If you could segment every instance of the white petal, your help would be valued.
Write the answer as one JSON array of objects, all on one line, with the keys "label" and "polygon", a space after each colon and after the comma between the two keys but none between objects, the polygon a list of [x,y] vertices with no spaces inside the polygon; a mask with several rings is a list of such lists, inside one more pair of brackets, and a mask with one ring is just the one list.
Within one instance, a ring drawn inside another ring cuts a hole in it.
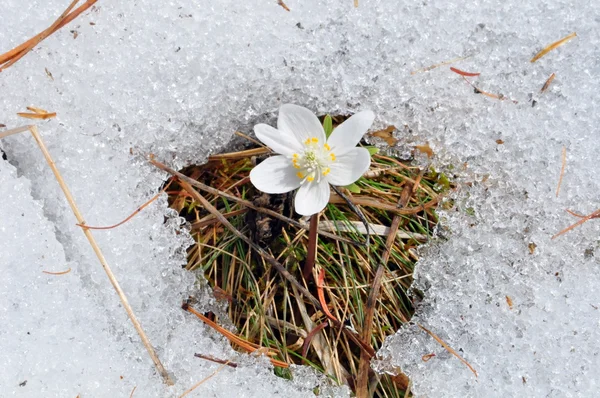
[{"label": "white petal", "polygon": [[327,142],[336,156],[339,156],[357,145],[372,124],[375,116],[372,111],[367,110],[355,114],[345,121],[332,132]]},{"label": "white petal", "polygon": [[323,144],[325,143],[325,134],[322,126],[315,114],[303,107],[291,104],[285,104],[280,107],[278,119],[278,129],[293,134],[300,143],[304,143],[307,139],[315,137]]},{"label": "white petal", "polygon": [[336,157],[336,161],[329,166],[331,170],[329,174],[326,177],[330,184],[338,186],[346,186],[356,181],[368,170],[371,161],[371,157],[367,149],[358,147],[356,147],[341,155]]},{"label": "white petal", "polygon": [[259,124],[254,127],[255,134],[260,141],[269,147],[275,152],[280,154],[289,156],[302,150],[302,146],[296,139],[294,135],[288,132],[278,130],[266,124]]},{"label": "white petal", "polygon": [[252,184],[258,189],[263,192],[271,194],[276,194],[289,192],[299,187],[301,180],[296,176],[297,170],[294,168],[291,160],[283,156],[272,156],[263,161],[251,170],[250,177]]},{"label": "white petal", "polygon": [[314,182],[307,182],[300,187],[295,197],[295,211],[301,215],[306,216],[315,214],[323,210],[329,201],[330,193],[330,188],[328,183],[323,178],[320,183]]}]

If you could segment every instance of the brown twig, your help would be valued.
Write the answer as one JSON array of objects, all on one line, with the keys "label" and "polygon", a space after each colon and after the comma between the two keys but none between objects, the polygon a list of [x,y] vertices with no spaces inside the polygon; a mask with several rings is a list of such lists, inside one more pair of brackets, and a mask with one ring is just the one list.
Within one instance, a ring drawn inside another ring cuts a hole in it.
[{"label": "brown twig", "polygon": [[[112,271],[92,234],[88,229],[83,231],[119,297],[121,302],[155,365],[164,382],[168,385],[173,385],[173,382],[158,357],[148,338],[143,330],[115,276]],[[37,143],[53,173],[67,200],[77,220],[80,224],[84,224],[85,222],[65,182],[57,168],[40,135],[36,126],[29,126],[29,130]]]},{"label": "brown twig", "polygon": [[[371,341],[372,336],[374,315],[376,306],[376,302],[379,296],[384,271],[390,255],[402,218],[400,215],[396,214],[393,219],[390,227],[390,231],[387,237],[384,251],[381,260],[378,265],[375,276],[373,280],[371,290],[365,306],[366,310],[361,338],[367,342]],[[368,389],[369,385],[370,358],[361,354],[357,382],[356,394],[358,398],[368,397],[369,393]],[[422,169],[414,184],[409,182],[404,188],[396,207],[403,208],[409,203],[411,197],[415,193],[419,186],[426,169]]]},{"label": "brown twig", "polygon": [[439,337],[426,328],[419,324],[416,325],[427,333],[439,343],[449,352],[455,356],[462,362],[473,372],[476,377],[478,377],[478,374],[476,370],[463,358],[453,349]]},{"label": "brown twig", "polygon": [[230,361],[228,360],[224,360],[213,357],[208,355],[204,355],[199,353],[195,353],[194,356],[198,358],[204,359],[213,362],[226,365],[229,366],[233,368],[237,368],[239,364]]},{"label": "brown twig", "polygon": [[[272,210],[260,207],[255,205],[251,202],[240,198],[236,196],[209,186],[193,179],[169,167],[164,164],[153,159],[149,159],[150,163],[162,170],[167,172],[176,177],[181,181],[185,181],[190,185],[200,189],[205,192],[230,200],[259,212],[283,221],[300,229],[309,230],[309,226],[303,225],[299,222],[284,216],[279,213]],[[322,231],[319,233],[323,236],[350,244],[354,246],[360,246],[361,244],[352,240],[341,237],[327,232]]]}]

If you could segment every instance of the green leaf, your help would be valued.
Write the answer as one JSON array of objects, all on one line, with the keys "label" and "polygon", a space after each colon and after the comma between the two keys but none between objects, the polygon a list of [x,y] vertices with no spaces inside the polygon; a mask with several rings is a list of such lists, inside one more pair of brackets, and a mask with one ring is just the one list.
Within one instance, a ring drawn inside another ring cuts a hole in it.
[{"label": "green leaf", "polygon": [[327,114],[324,119],[323,126],[326,136],[328,139],[331,134],[333,130],[332,119],[330,115],[328,114]]},{"label": "green leaf", "polygon": [[372,157],[373,155],[378,153],[379,152],[379,148],[372,146],[365,146],[365,147],[369,152],[369,153]]},{"label": "green leaf", "polygon": [[345,186],[344,188],[348,189],[351,193],[355,193],[357,194],[361,192],[361,190],[356,183],[352,183],[352,184]]}]

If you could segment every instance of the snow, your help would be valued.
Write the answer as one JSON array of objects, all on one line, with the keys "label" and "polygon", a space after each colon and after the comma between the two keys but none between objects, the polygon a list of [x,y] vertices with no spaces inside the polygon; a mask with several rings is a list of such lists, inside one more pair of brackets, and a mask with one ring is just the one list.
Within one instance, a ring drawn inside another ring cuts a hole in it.
[{"label": "snow", "polygon": [[[272,2],[197,2],[144,0],[132,2],[100,0],[94,8],[37,46],[34,51],[0,74],[0,122],[12,128],[27,123],[15,115],[31,105],[57,112],[57,118],[39,123],[40,131],[89,225],[107,225],[119,221],[156,193],[165,176],[146,163],[144,156],[151,153],[174,167],[200,162],[226,145],[236,130],[247,132],[259,121],[272,124],[281,103],[297,103],[320,113],[348,113],[370,108],[376,115],[375,127],[399,126],[400,153],[427,141],[435,152],[434,167],[453,173],[459,184],[452,210],[444,212],[437,239],[422,252],[414,286],[425,293],[414,320],[442,338],[479,372],[477,377],[413,323],[388,340],[374,366],[383,372],[401,367],[411,378],[417,396],[592,396],[597,394],[599,324],[600,224],[596,219],[551,241],[553,235],[578,219],[563,211],[568,208],[586,215],[600,207],[597,187],[599,44],[600,5],[590,1],[490,2],[361,2],[285,1],[291,12]],[[179,308],[190,293],[199,297],[202,310],[216,306],[207,289],[181,267],[189,239],[162,197],[123,227],[94,233],[151,341],[177,384],[168,388],[161,381],[31,136],[25,133],[0,140],[9,161],[0,160],[0,313],[1,391],[8,396],[128,396],[135,385],[135,397],[177,396],[220,367],[193,357],[194,351],[239,362],[239,368],[224,368],[189,396],[308,396],[320,381],[300,369],[293,383],[275,377],[262,360],[236,354],[222,337]],[[49,26],[69,3],[57,0],[22,2],[7,0],[0,5],[0,51],[7,51]],[[477,94],[450,66],[482,75],[471,79],[478,88],[519,102],[502,101]],[[533,64],[528,62],[538,50],[574,31],[578,36]],[[556,195],[563,146],[567,151],[567,165],[560,194]],[[414,71],[459,57],[469,58],[425,71]],[[551,72],[557,76],[545,93],[539,91]],[[41,272],[69,270],[67,275],[51,275]],[[425,363],[421,357],[430,353],[437,355]]]}]

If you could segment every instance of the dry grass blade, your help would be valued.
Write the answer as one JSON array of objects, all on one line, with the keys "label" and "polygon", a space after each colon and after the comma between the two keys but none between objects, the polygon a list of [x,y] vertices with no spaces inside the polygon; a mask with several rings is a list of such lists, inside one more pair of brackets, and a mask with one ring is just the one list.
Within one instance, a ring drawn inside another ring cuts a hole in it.
[{"label": "dry grass blade", "polygon": [[220,372],[228,365],[229,361],[227,363],[223,364],[213,372],[213,373],[194,385],[184,392],[179,398],[183,398],[184,397],[190,393],[198,387],[206,382],[216,375]]},{"label": "dry grass blade", "polygon": [[26,125],[28,126],[23,126],[11,129],[5,131],[0,133],[0,139],[7,137],[11,135],[20,133],[29,130],[32,126],[30,125]]},{"label": "dry grass blade", "polygon": [[541,58],[549,52],[561,46],[570,40],[576,37],[578,35],[574,32],[565,37],[549,45],[536,54],[530,61],[532,64]]},{"label": "dry grass blade", "polygon": [[417,325],[439,343],[449,352],[459,359],[462,362],[473,372],[476,377],[478,377],[477,371],[463,358],[453,349],[446,343],[443,340],[433,333],[426,328],[419,324]]},{"label": "dry grass blade", "polygon": [[[133,311],[124,293],[93,236],[88,229],[83,231],[119,297],[121,302],[148,352],[164,382],[168,385],[173,385],[173,382],[162,364]],[[68,188],[56,166],[39,133],[36,126],[30,126],[29,130],[34,138],[51,169],[69,204],[77,220],[80,224],[84,224],[85,222]]]}]

